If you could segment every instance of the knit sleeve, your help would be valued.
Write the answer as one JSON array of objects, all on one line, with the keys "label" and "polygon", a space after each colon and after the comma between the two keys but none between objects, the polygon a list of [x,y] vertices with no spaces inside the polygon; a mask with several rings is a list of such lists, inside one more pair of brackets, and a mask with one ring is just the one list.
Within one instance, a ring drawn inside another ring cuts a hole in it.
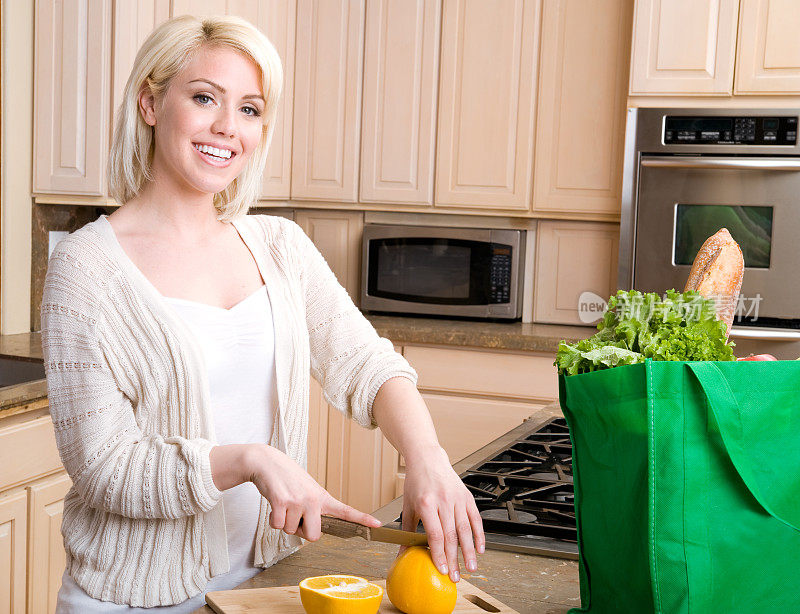
[{"label": "knit sleeve", "polygon": [[213,444],[208,440],[143,434],[137,424],[132,402],[120,389],[109,367],[105,325],[98,297],[103,296],[103,288],[91,285],[91,271],[83,270],[64,252],[59,251],[51,258],[46,276],[41,311],[42,342],[50,408],[58,448],[62,462],[82,500],[91,507],[132,518],[177,518],[193,515],[213,508],[223,495],[212,481],[209,454]]},{"label": "knit sleeve", "polygon": [[355,305],[346,290],[341,286],[322,255],[300,227],[290,222],[290,235],[297,249],[310,345],[312,374],[322,386],[324,395],[330,404],[366,428],[376,428],[372,412],[373,401],[383,383],[393,377],[402,376],[417,384],[417,374],[401,354],[396,352],[391,341],[378,335],[374,328]]}]

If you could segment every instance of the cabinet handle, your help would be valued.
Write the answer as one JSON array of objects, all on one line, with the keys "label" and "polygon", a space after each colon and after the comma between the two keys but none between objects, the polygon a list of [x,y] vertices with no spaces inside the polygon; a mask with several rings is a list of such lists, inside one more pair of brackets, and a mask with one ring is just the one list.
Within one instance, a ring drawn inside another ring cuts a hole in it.
[{"label": "cabinet handle", "polygon": [[785,329],[769,329],[745,328],[733,326],[730,333],[730,337],[744,339],[752,339],[770,341],[800,341],[800,331]]}]

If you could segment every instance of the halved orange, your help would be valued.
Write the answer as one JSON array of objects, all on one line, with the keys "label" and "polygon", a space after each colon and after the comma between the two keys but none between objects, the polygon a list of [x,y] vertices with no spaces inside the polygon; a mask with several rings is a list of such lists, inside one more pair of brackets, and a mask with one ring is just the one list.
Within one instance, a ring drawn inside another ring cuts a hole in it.
[{"label": "halved orange", "polygon": [[347,575],[328,575],[305,578],[299,585],[302,604],[307,614],[376,614],[380,606],[383,594],[383,590],[380,586],[370,583],[365,579],[360,577]]}]

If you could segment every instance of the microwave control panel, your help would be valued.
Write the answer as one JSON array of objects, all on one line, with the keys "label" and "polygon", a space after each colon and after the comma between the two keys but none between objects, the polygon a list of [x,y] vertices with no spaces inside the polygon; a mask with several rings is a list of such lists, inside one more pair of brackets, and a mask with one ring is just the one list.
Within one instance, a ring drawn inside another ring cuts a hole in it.
[{"label": "microwave control panel", "polygon": [[492,252],[490,264],[490,303],[509,303],[510,297],[511,272],[512,264],[512,247],[509,245],[493,244],[491,248]]},{"label": "microwave control panel", "polygon": [[749,145],[796,145],[798,121],[797,116],[678,116],[665,116],[664,125],[663,144],[726,144]]}]

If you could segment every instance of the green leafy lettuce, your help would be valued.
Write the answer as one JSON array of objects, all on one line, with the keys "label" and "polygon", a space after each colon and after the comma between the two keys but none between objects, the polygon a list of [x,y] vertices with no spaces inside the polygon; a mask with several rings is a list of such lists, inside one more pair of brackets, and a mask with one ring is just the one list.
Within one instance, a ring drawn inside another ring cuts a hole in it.
[{"label": "green leafy lettuce", "polygon": [[570,375],[642,362],[649,358],[656,360],[697,361],[701,360],[734,361],[733,343],[727,341],[725,323],[717,319],[714,300],[704,298],[694,291],[682,293],[670,289],[662,298],[654,293],[643,293],[633,290],[619,292],[610,298],[604,315],[598,326],[598,332],[591,337],[571,344],[562,341],[559,345],[555,364],[559,373]]}]

